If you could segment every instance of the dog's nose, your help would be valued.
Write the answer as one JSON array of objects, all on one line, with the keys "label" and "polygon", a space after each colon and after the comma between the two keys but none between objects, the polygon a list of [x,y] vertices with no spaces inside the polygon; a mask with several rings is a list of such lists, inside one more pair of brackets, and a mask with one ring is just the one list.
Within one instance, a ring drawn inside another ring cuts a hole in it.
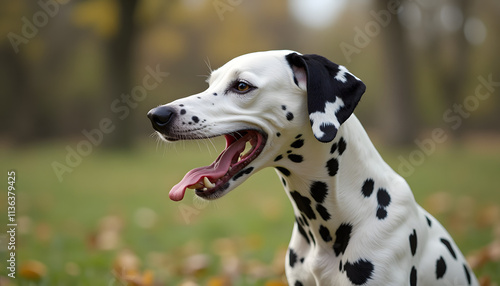
[{"label": "dog's nose", "polygon": [[174,108],[167,106],[160,106],[150,110],[147,114],[148,118],[151,120],[153,128],[157,131],[162,132],[166,131],[167,128],[169,124],[172,120],[176,112]]}]

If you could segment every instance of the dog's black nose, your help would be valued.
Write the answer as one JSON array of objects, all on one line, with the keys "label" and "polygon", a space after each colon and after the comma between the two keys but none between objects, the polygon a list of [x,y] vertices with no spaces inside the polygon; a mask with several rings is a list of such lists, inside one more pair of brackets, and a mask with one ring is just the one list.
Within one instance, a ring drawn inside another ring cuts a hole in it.
[{"label": "dog's black nose", "polygon": [[165,132],[167,130],[168,126],[171,122],[176,112],[174,108],[167,106],[160,106],[150,110],[147,114],[148,118],[151,120],[153,128],[157,131],[161,132]]}]

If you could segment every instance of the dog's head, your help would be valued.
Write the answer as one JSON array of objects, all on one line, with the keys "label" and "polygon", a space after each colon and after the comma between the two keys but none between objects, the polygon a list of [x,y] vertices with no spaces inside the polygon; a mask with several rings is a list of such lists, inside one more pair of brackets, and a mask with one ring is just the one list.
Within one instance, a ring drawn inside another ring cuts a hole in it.
[{"label": "dog's head", "polygon": [[215,199],[224,195],[242,183],[250,174],[268,166],[273,166],[273,162],[280,149],[280,141],[296,134],[297,130],[306,129],[309,134],[313,135],[321,142],[329,142],[334,139],[339,127],[352,113],[365,89],[364,84],[344,67],[336,64],[319,55],[303,55],[290,51],[270,51],[247,54],[233,59],[220,68],[212,72],[208,80],[209,86],[206,91],[152,109],[148,114],[154,128],[162,138],[168,141],[202,139],[224,135],[226,139],[226,148],[210,166],[193,169],[171,190],[169,195],[172,200],[181,200],[187,188],[195,189],[198,196],[207,199]]}]

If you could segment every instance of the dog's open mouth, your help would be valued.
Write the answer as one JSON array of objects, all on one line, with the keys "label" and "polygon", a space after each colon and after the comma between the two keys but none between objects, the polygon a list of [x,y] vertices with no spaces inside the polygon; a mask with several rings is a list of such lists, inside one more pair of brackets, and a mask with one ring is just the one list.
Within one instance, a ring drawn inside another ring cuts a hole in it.
[{"label": "dog's open mouth", "polygon": [[260,132],[253,130],[245,130],[236,132],[225,134],[226,143],[226,147],[218,157],[211,165],[194,169],[188,172],[180,182],[172,188],[169,194],[170,199],[174,201],[179,201],[183,199],[186,189],[195,189],[198,196],[209,199],[217,197],[216,194],[225,190],[229,187],[229,181],[234,177],[240,177],[239,173],[261,153],[266,143],[266,135]]}]

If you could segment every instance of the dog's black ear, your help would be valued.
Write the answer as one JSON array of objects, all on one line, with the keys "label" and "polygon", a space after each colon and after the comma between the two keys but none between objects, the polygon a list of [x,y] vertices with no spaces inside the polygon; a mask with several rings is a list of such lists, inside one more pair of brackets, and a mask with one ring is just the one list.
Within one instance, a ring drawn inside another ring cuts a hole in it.
[{"label": "dog's black ear", "polygon": [[348,119],[354,110],[366,88],[363,82],[348,71],[345,67],[338,65],[319,55],[300,55],[296,53],[292,53],[285,56],[294,73],[294,82],[301,88],[307,91],[308,112],[311,125],[314,135],[320,142],[329,142],[334,139],[340,125]]}]

